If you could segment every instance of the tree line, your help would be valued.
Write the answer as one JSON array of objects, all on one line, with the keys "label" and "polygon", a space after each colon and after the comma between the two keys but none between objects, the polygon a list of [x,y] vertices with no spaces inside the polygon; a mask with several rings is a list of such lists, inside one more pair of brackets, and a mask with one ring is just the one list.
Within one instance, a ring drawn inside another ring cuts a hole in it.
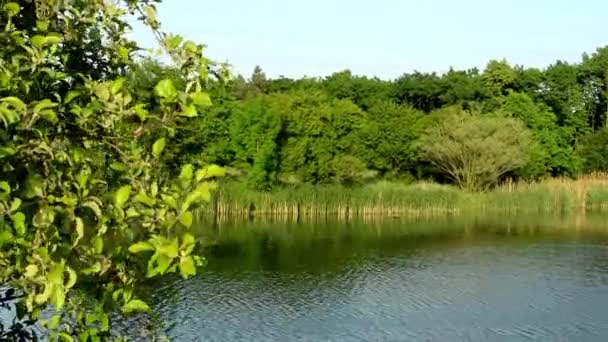
[{"label": "tree line", "polygon": [[[608,170],[608,127],[608,47],[584,55],[579,63],[556,62],[543,69],[514,66],[503,60],[491,60],[484,69],[450,70],[444,74],[412,72],[391,81],[354,75],[349,70],[337,72],[327,77],[268,78],[258,66],[249,78],[238,76],[211,88],[215,105],[181,132],[182,156],[189,162],[216,163],[234,168],[252,188],[264,190],[281,184],[318,183],[352,184],[378,178],[431,179],[442,182],[454,182],[470,188],[486,188],[505,178],[530,180],[545,177],[566,176],[571,177],[587,172]],[[153,85],[156,78],[167,76],[172,71],[147,60],[132,77]]]}]

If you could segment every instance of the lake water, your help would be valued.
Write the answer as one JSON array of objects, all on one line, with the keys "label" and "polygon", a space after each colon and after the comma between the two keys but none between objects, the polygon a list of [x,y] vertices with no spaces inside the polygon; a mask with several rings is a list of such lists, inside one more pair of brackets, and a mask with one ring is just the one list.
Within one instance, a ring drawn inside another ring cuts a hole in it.
[{"label": "lake water", "polygon": [[548,219],[537,215],[528,217],[448,218],[429,220],[408,220],[396,219],[344,222],[321,221],[304,223],[262,222],[222,224],[218,226],[201,225],[200,230],[210,245],[207,270],[191,280],[171,279],[157,285],[153,292],[152,301],[166,323],[165,332],[176,341],[608,341],[608,216],[577,218],[562,217]]}]

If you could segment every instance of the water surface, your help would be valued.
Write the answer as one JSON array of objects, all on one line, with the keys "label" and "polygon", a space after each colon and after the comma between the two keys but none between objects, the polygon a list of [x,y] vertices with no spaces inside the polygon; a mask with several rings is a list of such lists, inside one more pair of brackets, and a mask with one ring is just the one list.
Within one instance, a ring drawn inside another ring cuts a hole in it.
[{"label": "water surface", "polygon": [[172,279],[157,285],[152,300],[166,323],[165,332],[176,341],[554,341],[608,341],[608,217],[599,216],[587,219],[523,217],[477,219],[447,218],[436,220],[394,220],[343,222],[322,221],[303,223],[268,222],[238,223],[199,227],[210,246],[207,271],[190,280]]}]

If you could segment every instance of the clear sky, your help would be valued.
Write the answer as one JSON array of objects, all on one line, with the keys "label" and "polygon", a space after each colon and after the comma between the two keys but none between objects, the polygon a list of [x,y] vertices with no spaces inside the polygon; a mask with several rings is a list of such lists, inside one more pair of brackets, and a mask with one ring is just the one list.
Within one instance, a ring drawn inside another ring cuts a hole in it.
[{"label": "clear sky", "polygon": [[[451,66],[458,68],[483,67],[489,59],[507,58],[511,63],[543,68],[558,59],[577,62],[583,52],[592,52],[598,47],[608,44],[608,0],[305,0],[165,0],[159,8],[159,16],[165,30],[208,45],[208,56],[217,60],[230,62],[235,72],[250,75],[255,65],[259,64],[267,74],[273,77],[282,75],[290,77],[311,76],[324,76],[340,70],[351,69],[353,73],[386,78],[393,78],[413,70],[445,72]],[[135,38],[144,46],[152,45],[152,38],[136,25]]]}]

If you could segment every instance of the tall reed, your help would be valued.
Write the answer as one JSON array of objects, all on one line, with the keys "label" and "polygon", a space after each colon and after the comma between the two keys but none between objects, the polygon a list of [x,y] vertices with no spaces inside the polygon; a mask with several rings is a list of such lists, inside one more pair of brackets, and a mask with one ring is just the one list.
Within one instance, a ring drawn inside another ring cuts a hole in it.
[{"label": "tall reed", "polygon": [[443,216],[470,211],[529,212],[566,212],[576,210],[608,209],[608,174],[590,174],[577,179],[555,178],[532,182],[507,182],[487,192],[468,192],[453,186],[422,182],[410,184],[383,181],[356,187],[348,187],[336,185],[304,185],[279,187],[269,192],[253,191],[240,183],[232,182],[225,183],[214,196],[215,204],[207,207],[205,211],[221,217],[284,216],[296,219],[310,217],[330,216],[340,218],[375,216]]}]

